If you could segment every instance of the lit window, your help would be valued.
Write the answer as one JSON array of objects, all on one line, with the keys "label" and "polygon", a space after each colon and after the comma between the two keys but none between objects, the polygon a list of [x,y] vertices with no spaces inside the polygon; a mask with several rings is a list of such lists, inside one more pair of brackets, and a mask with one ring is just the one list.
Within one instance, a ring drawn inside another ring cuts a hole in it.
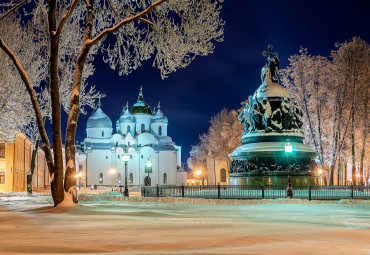
[{"label": "lit window", "polygon": [[0,158],[5,158],[5,145],[6,144],[2,143],[0,145]]},{"label": "lit window", "polygon": [[226,182],[226,170],[225,169],[221,169],[220,172],[220,182]]},{"label": "lit window", "polygon": [[5,171],[0,171],[0,184],[5,184]]},{"label": "lit window", "polygon": [[133,173],[130,173],[129,177],[130,183],[133,183]]}]

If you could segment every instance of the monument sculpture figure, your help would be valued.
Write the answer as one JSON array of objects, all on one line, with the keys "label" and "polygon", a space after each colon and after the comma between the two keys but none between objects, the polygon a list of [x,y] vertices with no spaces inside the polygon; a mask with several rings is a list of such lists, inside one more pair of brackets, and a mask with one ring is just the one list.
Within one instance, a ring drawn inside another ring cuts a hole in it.
[{"label": "monument sculpture figure", "polygon": [[268,63],[268,67],[271,74],[271,80],[274,82],[279,82],[279,64],[278,53],[273,53],[272,51],[273,47],[270,43],[268,46],[268,53],[267,51],[263,51],[262,55],[265,56],[267,56]]},{"label": "monument sculpture figure", "polygon": [[[312,172],[313,163],[317,153],[303,143],[304,135],[302,130],[303,120],[303,116],[302,111],[298,104],[291,99],[285,88],[279,84],[279,64],[278,53],[272,52],[273,47],[269,44],[268,49],[261,54],[267,58],[267,62],[261,70],[261,79],[262,83],[252,96],[249,96],[248,102],[238,118],[240,122],[244,124],[244,131],[242,135],[242,145],[229,155],[233,160],[230,167],[229,184],[286,184],[287,179],[286,176],[288,171],[294,174],[291,181],[296,185],[302,185],[315,184],[317,179]],[[293,155],[288,163],[284,150],[284,145],[288,140],[294,147]]]}]

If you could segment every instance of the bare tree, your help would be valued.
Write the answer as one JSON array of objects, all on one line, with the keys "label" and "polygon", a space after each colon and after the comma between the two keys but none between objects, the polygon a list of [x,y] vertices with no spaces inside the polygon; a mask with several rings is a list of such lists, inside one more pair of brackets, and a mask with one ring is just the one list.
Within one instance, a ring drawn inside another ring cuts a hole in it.
[{"label": "bare tree", "polygon": [[[304,111],[304,118],[305,142],[315,148],[319,152],[321,164],[329,169],[329,183],[333,184],[335,167],[339,167],[340,161],[351,157],[352,173],[352,180],[355,180],[355,174],[356,164],[361,166],[361,176],[364,176],[362,158],[366,157],[368,125],[369,66],[369,44],[359,38],[354,37],[351,41],[336,45],[337,49],[331,53],[331,60],[321,56],[312,56],[308,54],[306,49],[301,49],[300,54],[290,57],[290,65],[282,71],[282,79],[291,96],[298,99]],[[361,148],[361,153],[356,153],[356,147]]]},{"label": "bare tree", "polygon": [[[52,180],[51,185],[54,202],[57,206],[64,198],[64,191],[70,194],[66,198],[71,198],[77,204],[77,198],[73,192],[75,171],[75,136],[80,109],[81,92],[84,82],[93,69],[92,61],[99,50],[107,56],[103,59],[114,69],[118,68],[120,74],[128,74],[140,66],[143,61],[154,58],[153,65],[159,69],[163,78],[180,68],[186,68],[196,56],[206,56],[214,51],[214,41],[222,41],[224,23],[220,17],[221,0],[159,0],[155,1],[147,0],[128,1],[124,0],[36,0],[27,5],[33,10],[28,13],[30,18],[26,19],[21,15],[17,16],[16,23],[23,22],[30,26],[34,25],[33,30],[40,42],[46,42],[47,72],[47,83],[50,100],[52,126],[53,156],[50,147],[49,138],[42,123],[42,114],[33,83],[25,66],[19,59],[19,53],[12,48],[15,42],[6,40],[3,34],[0,38],[0,47],[8,56],[17,70],[30,96],[36,119]],[[66,166],[63,192],[63,170],[61,116],[61,105],[68,110],[68,119],[66,129],[66,142],[65,146]],[[5,12],[0,19],[2,21],[11,17],[11,13],[27,2],[9,0],[4,6]],[[65,82],[71,86],[71,92],[66,94],[61,88]],[[80,42],[79,46],[71,47],[70,40]],[[68,104],[64,99],[69,94]],[[14,33],[21,33],[23,28]],[[109,36],[111,40],[104,40]]]},{"label": "bare tree", "polygon": [[188,164],[191,169],[193,166],[202,165],[206,165],[207,158],[211,155],[214,159],[218,159],[225,160],[229,167],[230,161],[228,155],[236,148],[241,145],[241,135],[243,131],[243,126],[238,120],[238,115],[237,111],[233,110],[230,111],[226,109],[224,109],[211,118],[210,123],[211,124],[208,130],[205,134],[199,135],[200,143],[196,146],[192,146],[192,150],[190,153],[190,157],[188,160]]}]

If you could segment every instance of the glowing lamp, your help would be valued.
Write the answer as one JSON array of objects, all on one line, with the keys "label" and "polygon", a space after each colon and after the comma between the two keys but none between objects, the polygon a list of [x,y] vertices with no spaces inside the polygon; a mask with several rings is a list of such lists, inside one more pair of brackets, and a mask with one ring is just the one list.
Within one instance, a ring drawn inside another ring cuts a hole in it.
[{"label": "glowing lamp", "polygon": [[196,175],[198,175],[198,176],[202,174],[202,170],[196,170]]},{"label": "glowing lamp", "polygon": [[152,167],[152,163],[148,160],[146,163],[146,167],[151,168]]},{"label": "glowing lamp", "polygon": [[113,168],[109,170],[109,172],[112,176],[113,175],[116,173],[116,169]]},{"label": "glowing lamp", "polygon": [[322,174],[323,171],[320,167],[318,170],[318,174]]},{"label": "glowing lamp", "polygon": [[361,175],[358,173],[356,175],[357,178],[360,178]]},{"label": "glowing lamp", "polygon": [[124,162],[128,162],[130,158],[130,156],[125,153],[122,157],[122,159]]},{"label": "glowing lamp", "polygon": [[285,144],[285,153],[292,153],[293,148],[291,144],[288,142],[286,143]]}]

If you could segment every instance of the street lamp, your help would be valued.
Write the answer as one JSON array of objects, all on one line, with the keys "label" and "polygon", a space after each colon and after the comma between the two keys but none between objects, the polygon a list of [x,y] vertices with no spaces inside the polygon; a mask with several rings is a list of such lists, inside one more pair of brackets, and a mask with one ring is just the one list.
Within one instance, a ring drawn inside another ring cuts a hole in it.
[{"label": "street lamp", "polygon": [[127,165],[130,158],[130,157],[127,153],[127,152],[126,150],[122,157],[123,162],[124,160],[125,168],[125,185],[123,195],[127,197],[129,196],[129,193],[127,185]]},{"label": "street lamp", "polygon": [[76,182],[76,187],[79,187],[79,180],[81,179],[82,175],[82,174],[83,173],[79,172],[78,173],[77,172],[75,176]]},{"label": "street lamp", "polygon": [[292,145],[288,142],[286,143],[285,144],[285,153],[287,157],[288,165],[288,179],[287,196],[288,198],[292,198],[293,196],[293,190],[291,185],[290,170],[290,166],[289,157],[291,154],[293,150],[293,149]]},{"label": "street lamp", "polygon": [[112,192],[113,190],[113,177],[116,172],[116,169],[115,168],[111,168],[109,171],[109,172],[111,176],[112,184],[111,189],[112,187]]},{"label": "street lamp", "polygon": [[148,157],[148,160],[145,165],[145,173],[148,173],[146,186],[151,186],[150,179],[150,178],[149,174],[152,173],[152,163]]},{"label": "street lamp", "polygon": [[[195,174],[197,175],[198,179],[199,180],[202,174],[202,170],[198,169],[200,170],[196,170]],[[204,187],[204,180],[202,177],[202,184]]]},{"label": "street lamp", "polygon": [[323,171],[322,168],[318,168],[318,173],[320,177],[320,185],[322,185],[322,175]]},{"label": "street lamp", "polygon": [[356,174],[357,180],[357,185],[360,185],[358,184],[362,185],[360,183],[360,177],[361,177],[360,173],[358,173]]}]

